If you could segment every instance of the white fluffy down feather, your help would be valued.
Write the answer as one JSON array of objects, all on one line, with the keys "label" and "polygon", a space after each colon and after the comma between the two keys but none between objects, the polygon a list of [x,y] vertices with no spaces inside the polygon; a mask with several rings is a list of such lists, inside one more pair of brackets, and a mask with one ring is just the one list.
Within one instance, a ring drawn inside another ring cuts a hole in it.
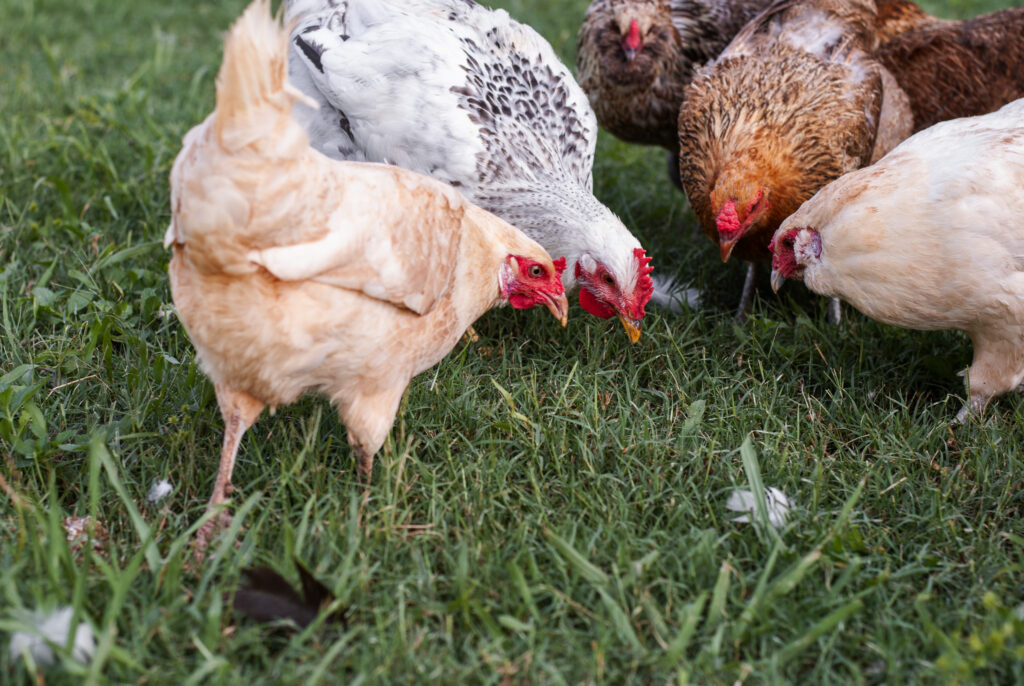
[{"label": "white fluffy down feather", "polygon": [[[793,503],[786,494],[776,487],[766,487],[765,494],[769,523],[776,528],[781,528],[785,526]],[[739,522],[750,522],[756,515],[756,508],[754,494],[748,490],[736,490],[730,496],[725,507],[731,511],[748,513],[734,518],[732,521]]]},{"label": "white fluffy down feather", "polygon": [[[74,611],[72,607],[61,607],[51,612],[31,611],[22,619],[27,631],[17,631],[12,634],[9,651],[12,663],[27,653],[38,666],[52,666],[55,657],[51,644],[64,647],[68,640]],[[71,649],[74,660],[85,663],[90,661],[95,651],[96,646],[92,627],[88,621],[81,621],[76,628]]]}]

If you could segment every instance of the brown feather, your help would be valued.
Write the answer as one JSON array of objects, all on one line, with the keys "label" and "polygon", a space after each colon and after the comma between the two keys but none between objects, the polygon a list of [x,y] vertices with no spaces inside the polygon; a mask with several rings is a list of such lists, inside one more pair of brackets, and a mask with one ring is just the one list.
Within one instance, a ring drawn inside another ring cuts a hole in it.
[{"label": "brown feather", "polygon": [[[692,79],[696,69],[717,56],[743,24],[768,4],[768,0],[594,0],[588,8],[578,36],[577,67],[579,83],[586,93],[600,124],[614,135],[627,142],[660,146],[674,152],[678,146],[677,129],[678,113],[685,89]],[[633,19],[637,20],[642,33],[643,47],[631,62],[625,56],[621,43],[627,27]]]},{"label": "brown feather", "polygon": [[883,0],[879,5],[901,18],[892,21],[882,34],[890,36],[878,49],[876,58],[890,70],[909,97],[916,130],[927,128],[940,121],[988,113],[1024,95],[1024,7],[1015,7],[964,21],[948,21],[935,18],[907,7],[910,3]]},{"label": "brown feather", "polygon": [[718,244],[716,217],[725,203],[734,199],[742,222],[759,189],[766,191],[770,208],[737,243],[732,254],[745,261],[762,261],[770,258],[769,241],[780,222],[829,181],[869,163],[876,153],[880,119],[885,121],[884,139],[890,147],[911,132],[908,112],[899,113],[897,94],[890,94],[890,107],[883,119],[882,110],[886,96],[880,67],[869,55],[874,46],[874,7],[872,2],[811,1],[781,0],[766,10],[743,29],[715,63],[704,69],[688,89],[679,115],[680,177],[704,233]]}]

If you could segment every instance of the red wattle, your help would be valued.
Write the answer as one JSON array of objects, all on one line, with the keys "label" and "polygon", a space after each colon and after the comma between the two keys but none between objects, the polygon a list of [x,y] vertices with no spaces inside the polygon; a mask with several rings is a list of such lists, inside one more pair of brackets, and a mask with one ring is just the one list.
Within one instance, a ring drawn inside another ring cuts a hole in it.
[{"label": "red wattle", "polygon": [[716,227],[720,237],[728,240],[737,237],[743,233],[743,228],[740,223],[736,206],[735,201],[730,199],[721,209],[716,219]]},{"label": "red wattle", "polygon": [[514,309],[529,309],[537,304],[537,299],[524,294],[517,293],[509,296],[509,302]]},{"label": "red wattle", "polygon": [[610,318],[616,315],[614,308],[608,304],[599,300],[585,287],[581,287],[579,293],[579,302],[582,308],[589,313],[601,318]]}]

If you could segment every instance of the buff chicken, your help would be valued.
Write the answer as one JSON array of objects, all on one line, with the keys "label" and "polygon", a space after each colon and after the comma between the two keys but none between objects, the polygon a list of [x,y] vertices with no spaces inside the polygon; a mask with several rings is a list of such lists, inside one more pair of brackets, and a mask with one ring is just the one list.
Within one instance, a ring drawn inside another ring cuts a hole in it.
[{"label": "buff chicken", "polygon": [[1024,158],[1024,98],[988,115],[943,122],[912,136],[875,165],[850,173],[826,186],[781,224],[773,239],[772,287],[777,290],[786,278],[800,279],[815,293],[842,298],[867,315],[883,323],[914,329],[958,329],[967,332],[974,345],[974,358],[967,375],[970,400],[957,416],[958,421],[983,410],[991,398],[1018,388],[1024,378]]},{"label": "buff chicken", "polygon": [[[724,262],[734,255],[750,264],[737,317],[743,319],[751,308],[757,264],[770,260],[769,241],[781,222],[829,181],[878,159],[911,132],[912,121],[906,96],[886,69],[870,55],[876,46],[876,9],[873,0],[778,0],[745,27],[715,61],[700,71],[686,92],[679,116],[680,174],[684,189],[704,233],[718,245]],[[838,303],[833,301],[830,316],[838,322]]]},{"label": "buff chicken", "polygon": [[[239,441],[264,408],[292,403],[308,390],[327,396],[336,405],[360,471],[366,476],[393,423],[401,398],[412,377],[437,363],[450,351],[473,321],[492,307],[507,303],[520,310],[544,304],[564,325],[568,307],[561,279],[564,261],[553,262],[543,248],[504,221],[467,202],[456,190],[423,175],[389,166],[331,160],[311,148],[305,129],[292,118],[292,106],[306,98],[287,83],[288,32],[270,14],[269,0],[256,0],[229,31],[217,84],[215,112],[187,134],[171,173],[172,220],[164,243],[174,251],[169,268],[172,297],[204,371],[210,377],[225,424],[223,448],[210,508],[225,502]],[[212,524],[200,530],[200,549],[212,532]]]}]

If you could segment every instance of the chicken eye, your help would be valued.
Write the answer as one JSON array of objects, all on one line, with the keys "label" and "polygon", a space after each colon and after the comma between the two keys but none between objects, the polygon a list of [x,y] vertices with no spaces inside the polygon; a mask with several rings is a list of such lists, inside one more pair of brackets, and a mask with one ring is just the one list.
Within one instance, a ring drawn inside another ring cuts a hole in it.
[{"label": "chicken eye", "polygon": [[532,265],[528,271],[529,276],[533,278],[539,278],[544,275],[544,271],[540,265]]},{"label": "chicken eye", "polygon": [[615,284],[614,278],[610,274],[606,273],[602,277],[603,282],[610,286],[614,286]]}]

